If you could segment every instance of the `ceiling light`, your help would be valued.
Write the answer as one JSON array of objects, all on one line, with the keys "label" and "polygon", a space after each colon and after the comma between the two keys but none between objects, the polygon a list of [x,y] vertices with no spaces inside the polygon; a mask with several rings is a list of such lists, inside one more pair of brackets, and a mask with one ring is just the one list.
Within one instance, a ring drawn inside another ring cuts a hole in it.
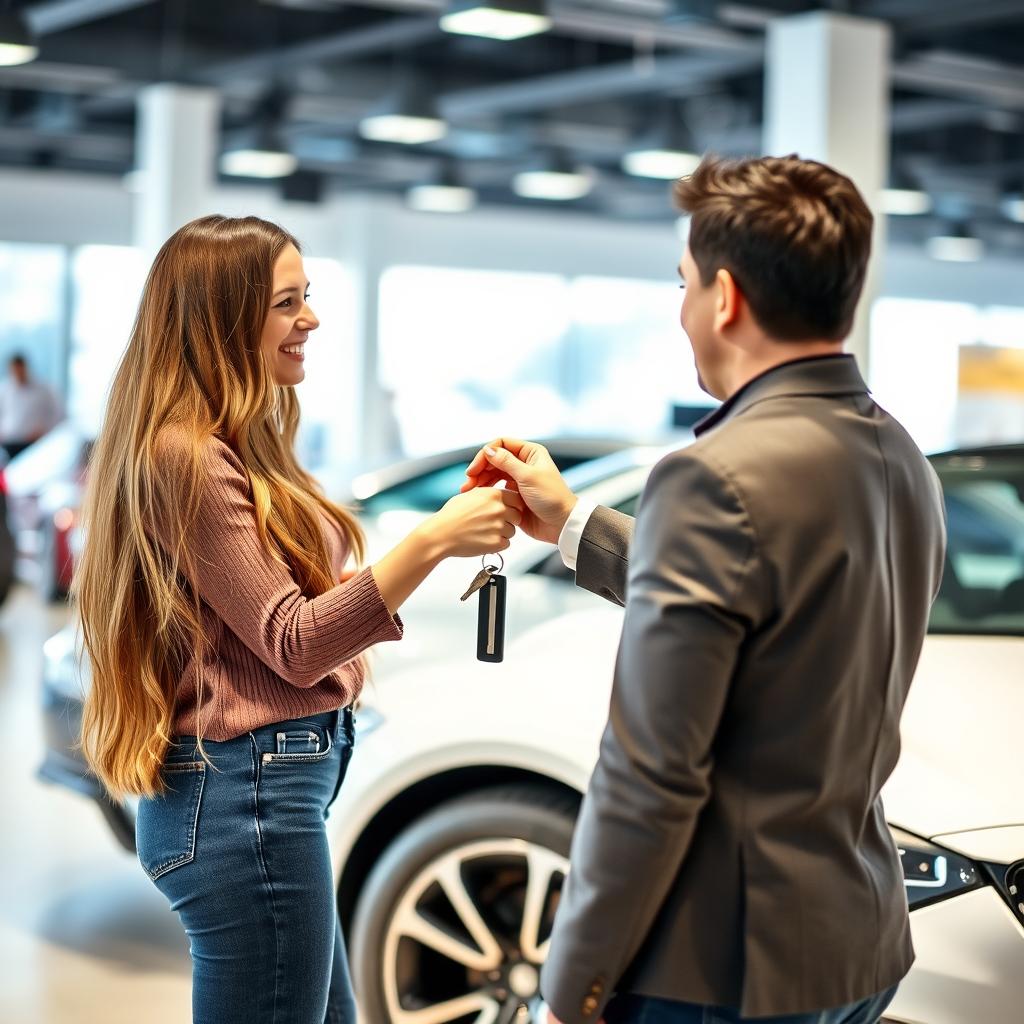
[{"label": "ceiling light", "polygon": [[265,124],[237,134],[220,158],[220,169],[225,175],[266,179],[285,177],[293,173],[298,165],[298,158],[283,145],[279,133],[270,125]]},{"label": "ceiling light", "polygon": [[466,212],[474,207],[476,202],[476,192],[468,187],[448,186],[423,184],[411,187],[407,194],[407,202],[411,209],[425,212],[454,213]]},{"label": "ceiling light", "polygon": [[450,33],[477,36],[507,41],[526,37],[544,32],[551,28],[552,20],[547,14],[542,0],[466,0],[453,5],[440,19],[440,28]]},{"label": "ceiling light", "polygon": [[13,11],[0,12],[0,66],[14,66],[32,62],[38,55],[39,51],[22,15]]},{"label": "ceiling light", "polygon": [[475,190],[465,185],[453,164],[446,164],[441,168],[440,172],[429,180],[409,188],[406,197],[409,207],[418,211],[442,213],[461,213],[472,209],[476,204],[477,196]]},{"label": "ceiling light", "polygon": [[932,208],[932,202],[930,196],[925,192],[916,189],[894,188],[887,188],[882,191],[880,201],[880,208],[886,215],[908,216],[919,215],[929,212]]},{"label": "ceiling light", "polygon": [[654,149],[638,149],[626,154],[622,161],[622,167],[629,175],[661,179],[677,179],[690,174],[698,167],[702,159],[699,155],[678,150],[652,148]]},{"label": "ceiling light", "polygon": [[446,134],[447,128],[445,123],[442,119],[391,114],[369,116],[360,123],[359,131],[364,138],[374,141],[392,142],[401,144],[414,145],[440,140]]},{"label": "ceiling light", "polygon": [[945,235],[936,235],[927,239],[926,248],[932,259],[955,262],[976,262],[984,256],[984,245],[980,239],[972,235],[961,225],[955,225]]},{"label": "ceiling light", "polygon": [[553,152],[543,157],[534,165],[516,175],[513,180],[513,189],[520,197],[556,201],[568,201],[581,198],[589,193],[595,180],[592,171],[575,165],[559,152]]},{"label": "ceiling light", "polygon": [[275,149],[251,148],[240,148],[223,153],[220,162],[221,173],[232,176],[272,179],[285,177],[293,173],[298,165],[298,159],[293,154]]},{"label": "ceiling light", "polygon": [[395,96],[360,121],[359,133],[368,140],[410,145],[417,145],[440,140],[447,132],[447,125],[441,117],[426,85],[419,79],[406,74]]},{"label": "ceiling light", "polygon": [[637,138],[622,159],[622,169],[634,176],[664,179],[677,179],[693,173],[702,161],[696,151],[697,147],[680,114],[677,103],[666,102],[656,111],[649,131]]},{"label": "ceiling light", "polygon": [[584,171],[570,173],[545,171],[528,171],[515,175],[513,190],[522,197],[560,201],[566,201],[580,198],[588,194],[592,187],[592,177]]}]

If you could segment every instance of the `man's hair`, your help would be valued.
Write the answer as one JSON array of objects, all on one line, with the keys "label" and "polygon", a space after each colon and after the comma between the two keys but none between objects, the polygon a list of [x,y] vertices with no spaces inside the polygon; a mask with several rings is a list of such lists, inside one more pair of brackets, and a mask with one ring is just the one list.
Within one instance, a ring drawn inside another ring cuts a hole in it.
[{"label": "man's hair", "polygon": [[19,365],[27,368],[27,361],[24,355],[20,353],[13,353],[8,360],[8,365],[11,366]]},{"label": "man's hair", "polygon": [[704,286],[710,285],[719,269],[730,271],[761,328],[778,340],[842,339],[850,332],[870,253],[873,216],[853,181],[824,164],[792,156],[729,160],[707,156],[693,174],[675,183],[674,198],[681,210],[690,215],[689,247]]}]

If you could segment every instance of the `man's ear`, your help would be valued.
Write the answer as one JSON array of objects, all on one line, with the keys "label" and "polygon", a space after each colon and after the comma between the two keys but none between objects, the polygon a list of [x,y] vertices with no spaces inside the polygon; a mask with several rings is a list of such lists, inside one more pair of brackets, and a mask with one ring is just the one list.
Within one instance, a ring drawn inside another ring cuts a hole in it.
[{"label": "man's ear", "polygon": [[744,298],[732,274],[727,269],[719,269],[716,274],[715,283],[715,328],[720,332],[735,324],[739,319]]}]

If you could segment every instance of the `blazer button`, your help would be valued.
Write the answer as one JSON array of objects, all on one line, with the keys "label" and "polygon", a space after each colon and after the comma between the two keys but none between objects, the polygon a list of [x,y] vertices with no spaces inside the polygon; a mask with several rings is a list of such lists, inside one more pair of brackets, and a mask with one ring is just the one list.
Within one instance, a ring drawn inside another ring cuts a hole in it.
[{"label": "blazer button", "polygon": [[592,996],[588,996],[583,1000],[582,1007],[582,1011],[585,1016],[589,1016],[593,1015],[597,1008],[598,1004],[598,1000]]}]

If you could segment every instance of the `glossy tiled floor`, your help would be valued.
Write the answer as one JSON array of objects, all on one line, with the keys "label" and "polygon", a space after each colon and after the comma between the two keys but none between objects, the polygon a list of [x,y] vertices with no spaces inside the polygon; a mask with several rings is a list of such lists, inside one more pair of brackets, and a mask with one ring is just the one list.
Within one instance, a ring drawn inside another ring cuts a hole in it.
[{"label": "glossy tiled floor", "polygon": [[66,622],[67,609],[44,606],[28,588],[18,588],[0,610],[0,954],[0,1023],[15,1024],[181,1024],[190,1020],[190,981],[187,942],[171,912],[135,862],[116,845],[94,805],[70,793],[42,783],[35,778],[42,747],[38,702],[42,642]]}]

